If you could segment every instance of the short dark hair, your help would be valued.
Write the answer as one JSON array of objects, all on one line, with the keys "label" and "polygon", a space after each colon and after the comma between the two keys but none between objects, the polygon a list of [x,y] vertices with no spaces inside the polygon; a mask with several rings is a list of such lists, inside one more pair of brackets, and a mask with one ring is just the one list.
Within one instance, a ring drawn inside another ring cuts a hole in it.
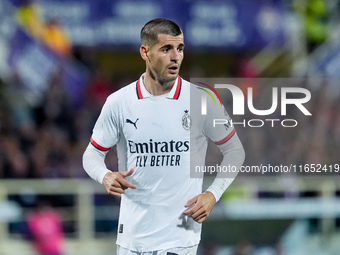
[{"label": "short dark hair", "polygon": [[162,18],[156,18],[146,23],[141,30],[140,36],[142,45],[147,45],[151,47],[158,43],[158,35],[160,34],[164,34],[173,36],[177,36],[183,33],[180,27],[174,22],[170,20]]}]

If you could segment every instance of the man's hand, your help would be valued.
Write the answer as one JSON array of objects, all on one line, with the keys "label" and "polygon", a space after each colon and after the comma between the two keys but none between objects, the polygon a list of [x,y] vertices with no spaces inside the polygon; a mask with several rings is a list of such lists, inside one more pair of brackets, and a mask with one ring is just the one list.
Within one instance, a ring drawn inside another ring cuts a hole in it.
[{"label": "man's hand", "polygon": [[189,207],[193,205],[195,205],[193,207],[185,211],[184,214],[194,219],[196,222],[201,223],[208,217],[213,208],[216,203],[216,200],[214,196],[211,192],[206,192],[192,198],[186,203],[185,207]]},{"label": "man's hand", "polygon": [[129,188],[136,189],[136,185],[133,184],[124,179],[125,178],[132,175],[134,171],[134,169],[133,168],[128,171],[120,172],[110,172],[105,175],[103,180],[103,184],[108,194],[111,195],[119,197],[123,194],[125,193],[125,189]]}]

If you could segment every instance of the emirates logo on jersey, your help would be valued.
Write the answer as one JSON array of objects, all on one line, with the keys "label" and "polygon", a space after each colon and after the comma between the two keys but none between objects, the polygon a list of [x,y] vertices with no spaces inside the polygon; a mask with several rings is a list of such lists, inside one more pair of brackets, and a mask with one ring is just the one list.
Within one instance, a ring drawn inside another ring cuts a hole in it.
[{"label": "emirates logo on jersey", "polygon": [[184,114],[182,118],[182,125],[185,130],[189,130],[191,126],[192,122],[191,123],[191,118],[189,114],[189,112],[190,111],[186,110],[185,109]]}]

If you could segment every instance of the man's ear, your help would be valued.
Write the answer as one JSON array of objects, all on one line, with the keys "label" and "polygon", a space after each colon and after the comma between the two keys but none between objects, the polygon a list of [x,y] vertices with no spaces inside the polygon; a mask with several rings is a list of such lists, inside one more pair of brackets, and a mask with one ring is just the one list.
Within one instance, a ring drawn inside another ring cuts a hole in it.
[{"label": "man's ear", "polygon": [[148,60],[148,56],[147,54],[149,50],[149,47],[146,45],[142,45],[140,48],[140,54],[143,60],[144,59],[145,61]]}]

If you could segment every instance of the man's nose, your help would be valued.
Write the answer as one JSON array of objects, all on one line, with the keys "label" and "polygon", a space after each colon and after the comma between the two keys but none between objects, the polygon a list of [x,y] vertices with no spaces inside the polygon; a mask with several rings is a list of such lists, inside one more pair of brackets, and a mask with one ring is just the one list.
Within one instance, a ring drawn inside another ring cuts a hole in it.
[{"label": "man's nose", "polygon": [[178,62],[179,61],[181,57],[179,52],[176,50],[172,50],[171,53],[171,61],[175,61]]}]

